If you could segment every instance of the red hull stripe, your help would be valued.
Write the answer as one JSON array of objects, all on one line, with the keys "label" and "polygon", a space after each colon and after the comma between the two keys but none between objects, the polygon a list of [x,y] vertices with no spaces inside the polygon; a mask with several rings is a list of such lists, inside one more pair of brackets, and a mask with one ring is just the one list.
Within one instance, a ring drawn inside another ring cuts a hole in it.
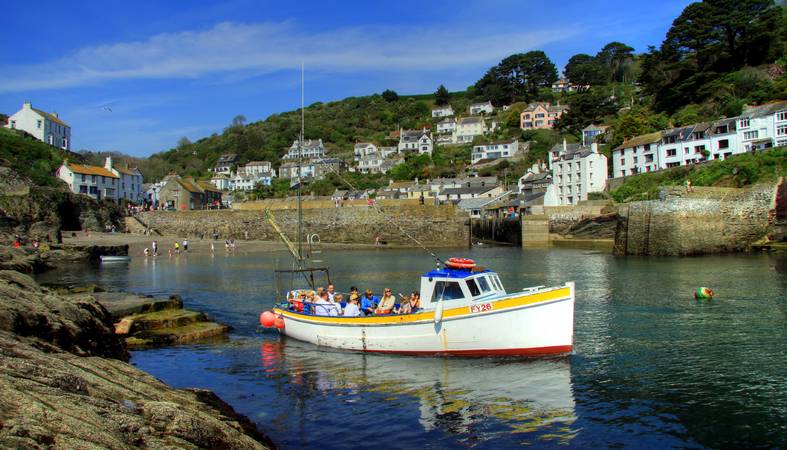
[{"label": "red hull stripe", "polygon": [[547,356],[552,355],[567,354],[572,352],[573,346],[567,345],[565,346],[559,346],[528,348],[490,349],[457,350],[443,351],[406,351],[384,350],[363,350],[370,353],[380,353],[395,354],[415,356],[421,355],[454,356],[474,356],[478,357],[491,356]]}]

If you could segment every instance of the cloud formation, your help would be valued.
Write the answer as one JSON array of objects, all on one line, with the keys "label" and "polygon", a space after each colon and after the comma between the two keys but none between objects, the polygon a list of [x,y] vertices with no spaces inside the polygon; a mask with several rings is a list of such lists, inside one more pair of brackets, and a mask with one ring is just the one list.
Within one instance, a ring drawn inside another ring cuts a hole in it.
[{"label": "cloud formation", "polygon": [[302,61],[312,70],[338,73],[365,70],[381,71],[444,70],[468,65],[491,64],[512,53],[521,52],[573,36],[581,31],[574,27],[563,29],[551,27],[544,31],[502,30],[486,33],[470,26],[445,28],[358,27],[319,32],[301,31],[293,21],[277,23],[247,23],[221,22],[209,29],[162,33],[144,40],[81,48],[61,59],[30,65],[6,66],[0,69],[0,92],[13,92],[74,87],[115,80],[166,78],[179,79],[212,76],[231,76],[236,73],[260,75],[298,67]]}]

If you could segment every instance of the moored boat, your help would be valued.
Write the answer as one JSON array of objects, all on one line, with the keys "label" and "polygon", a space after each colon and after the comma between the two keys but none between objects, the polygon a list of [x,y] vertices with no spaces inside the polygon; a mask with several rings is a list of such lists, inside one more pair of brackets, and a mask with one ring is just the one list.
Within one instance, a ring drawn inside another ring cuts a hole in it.
[{"label": "moored boat", "polygon": [[101,255],[100,258],[101,262],[119,262],[130,261],[131,257],[130,256],[120,255]]},{"label": "moored boat", "polygon": [[422,274],[420,282],[422,309],[412,314],[392,314],[352,317],[317,315],[299,311],[285,303],[277,305],[272,311],[281,319],[278,328],[283,335],[322,346],[368,352],[425,355],[488,356],[500,355],[523,356],[545,356],[571,353],[573,346],[574,282],[555,287],[534,287],[511,293],[506,292],[497,274],[491,270],[476,268],[470,259]]}]

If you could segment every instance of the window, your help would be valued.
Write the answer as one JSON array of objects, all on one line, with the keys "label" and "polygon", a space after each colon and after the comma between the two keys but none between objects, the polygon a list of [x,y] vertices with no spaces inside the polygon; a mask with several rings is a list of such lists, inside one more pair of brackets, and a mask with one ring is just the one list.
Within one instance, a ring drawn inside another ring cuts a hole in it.
[{"label": "window", "polygon": [[743,118],[745,119],[740,119],[739,123],[739,127],[741,128],[745,128],[750,126],[750,119],[748,118]]},{"label": "window", "polygon": [[16,128],[16,122],[15,120],[11,120],[10,122],[11,128]]},{"label": "window", "polygon": [[645,152],[650,151],[651,147],[651,144],[645,144],[644,146],[644,150]]},{"label": "window", "polygon": [[757,139],[758,137],[758,131],[756,130],[752,130],[754,131],[750,131],[744,132],[744,140],[750,140]]},{"label": "window", "polygon": [[464,298],[464,295],[460,287],[458,282],[444,281],[438,281],[435,285],[433,298],[438,299],[451,300]]},{"label": "window", "polygon": [[92,183],[96,183],[97,178],[96,175],[91,175],[91,181]]},{"label": "window", "polygon": [[666,153],[668,157],[672,157],[676,156],[676,149],[667,149],[667,151]]},{"label": "window", "polygon": [[684,150],[684,154],[687,155],[689,154],[689,147],[685,147]]},{"label": "window", "polygon": [[636,164],[637,164],[638,161],[638,157],[635,156],[633,159],[633,163]]},{"label": "window", "polygon": [[654,159],[652,154],[648,154],[646,155],[645,156],[645,161],[646,163],[650,163],[653,162],[653,158]]},{"label": "window", "polygon": [[699,146],[694,146],[695,154],[701,154],[705,149],[705,145],[701,145]]},{"label": "window", "polygon": [[488,282],[487,281],[486,277],[480,277],[476,279],[476,280],[481,290],[485,293],[491,291],[491,289]]},{"label": "window", "polygon": [[481,293],[479,288],[476,283],[474,279],[468,279],[467,281],[467,285],[472,296],[475,297],[480,295]]},{"label": "window", "polygon": [[777,136],[787,135],[787,125],[781,125],[777,127]]},{"label": "window", "polygon": [[497,276],[493,276],[489,278],[493,283],[493,284],[498,290],[502,291],[504,290],[500,281],[498,277]]},{"label": "window", "polygon": [[86,181],[86,177],[83,173],[81,176],[81,181],[84,182]]},{"label": "window", "polygon": [[785,111],[780,111],[776,113],[776,120],[778,121],[782,121],[787,120],[787,110],[783,110]]},{"label": "window", "polygon": [[726,139],[722,140],[719,140],[718,143],[718,148],[720,149],[724,149],[729,148],[729,141]]},{"label": "window", "polygon": [[667,144],[671,144],[676,142],[676,136],[672,135],[674,136],[668,136],[664,138],[664,143]]},{"label": "window", "polygon": [[621,158],[620,161],[620,165],[625,165],[625,158]]},{"label": "window", "polygon": [[42,120],[38,119],[40,120],[37,120],[37,128],[40,129],[41,129],[42,125]]}]

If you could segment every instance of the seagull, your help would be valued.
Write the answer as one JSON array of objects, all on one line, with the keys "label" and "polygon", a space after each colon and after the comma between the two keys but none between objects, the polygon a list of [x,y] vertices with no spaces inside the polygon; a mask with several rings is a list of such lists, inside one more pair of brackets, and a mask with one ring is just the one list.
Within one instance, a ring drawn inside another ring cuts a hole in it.
[{"label": "seagull", "polygon": [[103,110],[111,113],[112,111],[112,109],[108,106],[106,105],[102,107]]}]

